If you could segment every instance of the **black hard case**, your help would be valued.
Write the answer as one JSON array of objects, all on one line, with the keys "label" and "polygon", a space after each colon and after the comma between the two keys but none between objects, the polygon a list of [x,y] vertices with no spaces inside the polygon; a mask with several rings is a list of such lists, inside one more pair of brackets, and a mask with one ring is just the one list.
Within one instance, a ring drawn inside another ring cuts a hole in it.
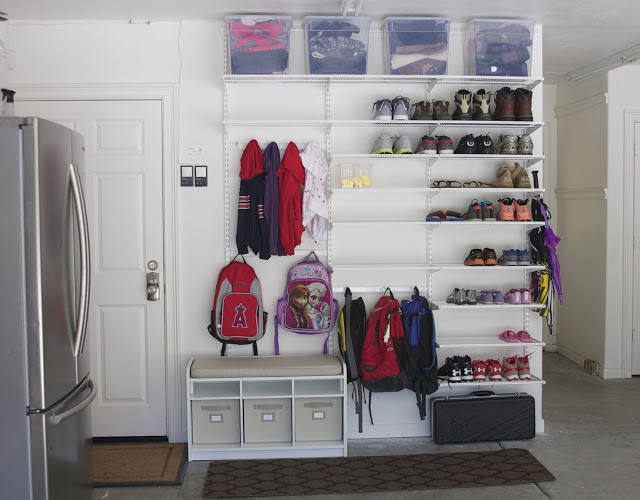
[{"label": "black hard case", "polygon": [[432,399],[431,416],[433,441],[439,444],[531,439],[535,437],[535,399],[527,393],[518,393],[497,395],[491,391],[476,391],[467,396],[458,396]]}]

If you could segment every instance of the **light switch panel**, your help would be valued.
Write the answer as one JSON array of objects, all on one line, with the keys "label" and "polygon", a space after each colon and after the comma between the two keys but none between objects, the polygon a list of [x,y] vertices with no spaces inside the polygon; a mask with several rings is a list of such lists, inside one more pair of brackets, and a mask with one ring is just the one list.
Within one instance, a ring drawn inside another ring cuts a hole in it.
[{"label": "light switch panel", "polygon": [[180,165],[180,169],[181,187],[189,187],[194,185],[194,181],[193,177],[194,173],[194,169],[193,165]]}]

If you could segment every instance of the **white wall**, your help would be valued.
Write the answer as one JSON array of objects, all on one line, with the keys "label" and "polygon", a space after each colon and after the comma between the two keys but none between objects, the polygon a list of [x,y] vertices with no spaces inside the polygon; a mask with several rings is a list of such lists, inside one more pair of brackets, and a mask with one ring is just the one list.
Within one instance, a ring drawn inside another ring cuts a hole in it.
[{"label": "white wall", "polygon": [[558,351],[579,364],[586,358],[595,359],[605,368],[605,327],[606,239],[597,235],[605,235],[607,228],[607,202],[604,198],[604,190],[607,186],[607,131],[606,78],[602,77],[581,83],[563,83],[558,85],[556,114],[557,122],[558,165],[557,172],[558,234],[562,239],[558,251],[561,268],[564,302],[557,310]]}]

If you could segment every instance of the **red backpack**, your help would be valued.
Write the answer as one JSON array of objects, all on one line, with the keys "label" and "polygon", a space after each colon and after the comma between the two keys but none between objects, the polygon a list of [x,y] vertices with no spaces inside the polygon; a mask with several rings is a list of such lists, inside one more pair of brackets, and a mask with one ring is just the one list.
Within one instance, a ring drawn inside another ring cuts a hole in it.
[{"label": "red backpack", "polygon": [[394,297],[389,288],[389,295],[384,294],[376,303],[369,316],[360,360],[360,370],[363,386],[371,392],[395,392],[400,391],[410,386],[410,380],[405,370],[407,351],[400,304]]},{"label": "red backpack", "polygon": [[240,254],[242,262],[236,261],[238,254],[232,261],[220,271],[216,287],[211,315],[211,323],[208,327],[209,333],[223,344],[221,352],[221,357],[225,355],[227,344],[253,344],[254,355],[258,354],[257,341],[264,336],[268,314],[263,309],[261,286],[258,278],[254,270]]}]

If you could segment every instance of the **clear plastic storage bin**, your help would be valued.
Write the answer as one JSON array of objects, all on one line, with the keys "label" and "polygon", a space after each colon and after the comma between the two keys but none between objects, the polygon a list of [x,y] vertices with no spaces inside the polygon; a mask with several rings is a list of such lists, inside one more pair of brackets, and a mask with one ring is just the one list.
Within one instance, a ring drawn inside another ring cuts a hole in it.
[{"label": "clear plastic storage bin", "polygon": [[465,29],[465,70],[468,75],[487,76],[509,76],[526,77],[530,76],[533,38],[535,22],[530,20],[482,19],[476,19],[469,22]]},{"label": "clear plastic storage bin", "polygon": [[368,42],[370,21],[369,17],[337,16],[330,17],[320,16],[308,16],[304,18],[305,34],[305,44],[308,50],[307,69],[309,74],[366,74],[367,69]]},{"label": "clear plastic storage bin", "polygon": [[449,19],[424,17],[390,17],[385,20],[383,27],[385,58],[385,69],[387,74],[398,75],[440,75],[447,74],[449,35]]},{"label": "clear plastic storage bin", "polygon": [[292,25],[292,17],[287,16],[253,15],[226,16],[228,42],[229,70],[231,74],[287,74],[289,65],[290,33]]}]

